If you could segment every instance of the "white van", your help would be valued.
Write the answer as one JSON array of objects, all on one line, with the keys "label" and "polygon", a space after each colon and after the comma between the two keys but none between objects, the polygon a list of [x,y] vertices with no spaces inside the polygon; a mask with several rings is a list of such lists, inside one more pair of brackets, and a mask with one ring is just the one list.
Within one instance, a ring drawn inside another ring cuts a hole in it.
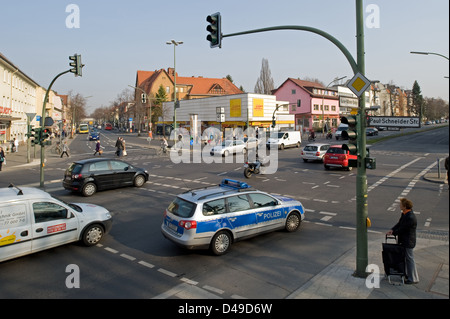
[{"label": "white van", "polygon": [[335,137],[337,141],[338,140],[341,138],[342,132],[348,130],[348,126],[347,124],[343,124],[341,123],[337,129],[335,133]]},{"label": "white van", "polygon": [[271,145],[277,145],[278,148],[282,150],[287,147],[295,147],[299,148],[301,145],[301,133],[298,131],[286,131],[284,132],[277,132],[276,131],[275,136],[271,133],[270,137],[268,140],[266,144],[267,148],[270,148]]},{"label": "white van", "polygon": [[41,190],[33,188],[24,188],[22,189],[11,185],[7,188],[0,188],[0,262],[80,240],[87,246],[92,246],[98,243],[107,232],[111,229],[112,219],[110,212],[104,208],[93,204],[68,204],[54,198],[49,194]]}]

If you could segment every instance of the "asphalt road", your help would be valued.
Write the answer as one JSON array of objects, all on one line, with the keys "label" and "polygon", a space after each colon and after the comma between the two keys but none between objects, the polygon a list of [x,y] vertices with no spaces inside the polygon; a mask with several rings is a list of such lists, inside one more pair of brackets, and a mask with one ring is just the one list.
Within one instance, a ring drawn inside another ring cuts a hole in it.
[{"label": "asphalt road", "polygon": [[[306,219],[297,233],[279,231],[234,244],[230,252],[222,257],[214,257],[207,251],[187,251],[175,246],[161,235],[160,227],[164,210],[176,195],[188,189],[219,183],[223,177],[244,180],[242,163],[238,157],[229,158],[230,164],[221,158],[214,164],[206,153],[199,163],[193,163],[194,155],[185,163],[174,164],[169,157],[157,157],[154,149],[149,149],[146,138],[125,134],[128,154],[124,159],[134,165],[146,168],[151,174],[150,181],[141,188],[125,188],[97,193],[91,199],[65,191],[61,185],[63,172],[73,160],[91,157],[94,151],[94,142],[88,142],[85,135],[78,135],[71,145],[71,158],[61,158],[48,154],[45,173],[46,190],[55,196],[69,202],[88,202],[102,205],[110,210],[114,218],[113,228],[99,246],[87,248],[74,243],[0,264],[0,298],[193,298],[239,298],[280,299],[286,297],[355,245],[355,187],[356,171],[324,170],[322,163],[304,163],[299,157],[299,149],[288,149],[278,153],[278,168],[275,174],[254,176],[247,182],[257,189],[300,199],[306,209]],[[418,235],[449,233],[447,185],[427,182],[422,177],[425,173],[436,169],[437,158],[448,156],[448,127],[438,130],[401,137],[371,146],[371,156],[377,157],[377,170],[367,170],[369,214],[373,226],[369,230],[369,237],[384,239],[384,233],[399,219],[398,197],[407,197],[413,200],[418,218]],[[27,166],[2,173],[0,186],[5,187],[12,179],[16,185],[39,186],[38,166]],[[80,268],[80,289],[66,288],[66,266],[74,264]],[[105,156],[114,156],[114,146],[118,132],[102,132],[102,144],[105,148]]]}]

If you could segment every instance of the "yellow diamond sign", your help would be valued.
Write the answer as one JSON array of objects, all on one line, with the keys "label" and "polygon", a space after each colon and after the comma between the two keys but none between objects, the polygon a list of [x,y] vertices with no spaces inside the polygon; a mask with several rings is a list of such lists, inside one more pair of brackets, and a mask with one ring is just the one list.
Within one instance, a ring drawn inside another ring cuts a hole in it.
[{"label": "yellow diamond sign", "polygon": [[347,86],[353,93],[359,97],[365,92],[370,85],[371,82],[365,76],[358,72],[349,82]]}]

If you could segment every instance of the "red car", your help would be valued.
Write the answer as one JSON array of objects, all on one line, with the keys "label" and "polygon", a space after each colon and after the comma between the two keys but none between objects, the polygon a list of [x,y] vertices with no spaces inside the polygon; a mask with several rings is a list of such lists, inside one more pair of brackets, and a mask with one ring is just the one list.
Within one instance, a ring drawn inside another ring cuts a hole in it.
[{"label": "red car", "polygon": [[113,129],[112,124],[108,123],[105,125],[105,130],[112,130]]},{"label": "red car", "polygon": [[357,159],[357,155],[352,155],[347,151],[342,148],[342,145],[333,145],[329,147],[329,148],[323,158],[324,166],[326,170],[330,169],[330,167],[334,167],[343,168],[347,170],[351,170],[353,168],[349,166],[349,159]]}]

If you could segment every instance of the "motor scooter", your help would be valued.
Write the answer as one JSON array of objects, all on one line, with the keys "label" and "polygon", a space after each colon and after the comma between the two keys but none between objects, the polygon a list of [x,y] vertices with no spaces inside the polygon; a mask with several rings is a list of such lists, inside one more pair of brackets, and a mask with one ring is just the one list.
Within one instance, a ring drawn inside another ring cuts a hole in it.
[{"label": "motor scooter", "polygon": [[260,170],[261,162],[258,160],[254,161],[256,162],[246,162],[244,165],[244,175],[246,178],[250,178],[253,174],[260,174]]},{"label": "motor scooter", "polygon": [[332,139],[333,136],[331,131],[328,131],[326,137],[326,139]]}]

